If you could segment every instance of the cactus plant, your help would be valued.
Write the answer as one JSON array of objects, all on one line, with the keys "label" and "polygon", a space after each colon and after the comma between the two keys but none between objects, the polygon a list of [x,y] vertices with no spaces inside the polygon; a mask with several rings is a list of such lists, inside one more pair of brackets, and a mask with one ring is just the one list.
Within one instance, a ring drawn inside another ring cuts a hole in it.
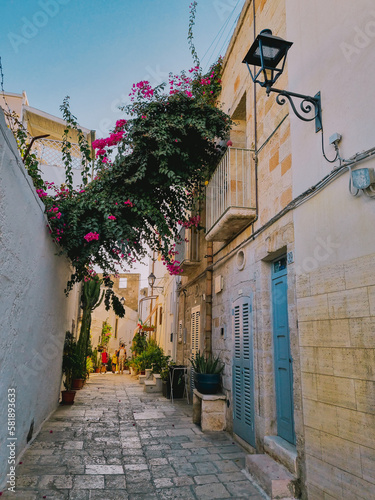
[{"label": "cactus plant", "polygon": [[86,361],[89,339],[92,313],[102,302],[104,295],[104,290],[101,295],[101,291],[102,280],[97,275],[88,281],[85,281],[83,285],[81,299],[82,317],[82,321],[79,340],[77,345],[82,367],[82,378],[85,378],[86,370]]}]

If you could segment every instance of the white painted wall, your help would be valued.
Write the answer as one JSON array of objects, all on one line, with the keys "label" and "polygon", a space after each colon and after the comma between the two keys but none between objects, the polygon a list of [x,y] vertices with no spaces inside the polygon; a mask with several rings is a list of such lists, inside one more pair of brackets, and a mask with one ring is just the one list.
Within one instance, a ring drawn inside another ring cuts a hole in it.
[{"label": "white painted wall", "polygon": [[[343,158],[348,158],[358,152],[375,147],[374,126],[374,96],[373,83],[375,79],[374,53],[375,47],[375,5],[373,0],[332,0],[328,2],[324,0],[286,0],[287,12],[287,39],[294,43],[288,54],[288,90],[310,95],[321,92],[326,155],[331,159],[335,156],[333,147],[328,144],[329,137],[336,132],[341,134],[340,152]],[[372,253],[375,247],[375,236],[372,228],[375,211],[375,201],[362,196],[358,200],[348,193],[349,173],[345,173],[316,196],[295,211],[296,257],[297,270],[308,267],[314,258],[318,267]],[[293,168],[293,197],[297,196],[331,172],[333,166],[324,159],[321,150],[321,133],[315,133],[314,123],[303,123],[290,110]],[[375,168],[375,159],[358,164],[359,169],[364,167]],[[329,248],[328,252],[320,250],[322,246],[321,238]],[[314,252],[324,256],[320,259],[315,257]],[[306,272],[312,269],[302,269]]]},{"label": "white painted wall", "polygon": [[34,435],[48,415],[55,410],[59,401],[61,378],[62,348],[66,330],[71,329],[73,319],[77,321],[78,294],[73,290],[67,299],[63,291],[72,270],[67,260],[56,255],[58,250],[47,231],[43,205],[37,196],[18,154],[13,136],[6,126],[2,111],[0,111],[0,315],[0,401],[0,486],[4,483],[8,472],[7,425],[7,393],[10,388],[15,389],[16,401],[16,418],[17,456],[25,448],[27,434],[34,419]]},{"label": "white painted wall", "polygon": [[[174,362],[176,359],[177,333],[178,308],[177,305],[177,286],[181,279],[180,277],[170,275],[161,261],[156,260],[154,264],[154,268],[153,272],[156,277],[155,286],[163,288],[154,288],[154,295],[158,295],[158,303],[162,308],[162,322],[160,325],[160,310],[158,314],[156,329],[156,339],[158,343],[163,349],[166,355],[170,355]],[[150,260],[149,268],[151,273],[152,267],[152,261]],[[155,305],[155,300],[153,300],[153,308]],[[149,294],[151,294],[151,288],[149,288]],[[171,340],[172,332],[173,335]]]},{"label": "white painted wall", "polygon": [[[44,181],[53,182],[56,186],[60,187],[61,185],[66,183],[65,172],[65,167],[61,166],[45,165],[41,165],[41,176]],[[77,190],[83,185],[82,178],[82,169],[73,169],[72,171],[73,183],[73,188]],[[49,191],[49,194],[52,194],[52,191]]]}]

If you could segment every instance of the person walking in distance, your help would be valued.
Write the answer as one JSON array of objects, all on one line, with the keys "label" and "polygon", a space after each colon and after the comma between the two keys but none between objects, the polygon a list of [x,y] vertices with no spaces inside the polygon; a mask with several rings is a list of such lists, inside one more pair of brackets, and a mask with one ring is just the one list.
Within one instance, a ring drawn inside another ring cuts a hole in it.
[{"label": "person walking in distance", "polygon": [[117,351],[115,351],[115,353],[113,355],[111,360],[112,364],[112,371],[115,375],[116,371],[118,359],[117,356]]},{"label": "person walking in distance", "polygon": [[125,345],[122,343],[119,350],[118,354],[119,368],[119,373],[122,374],[123,374],[124,367],[126,356],[126,354]]},{"label": "person walking in distance", "polygon": [[101,371],[102,373],[106,374],[107,368],[106,364],[107,365],[109,358],[109,356],[106,350],[106,347],[104,347],[103,351],[101,354],[101,362],[102,360]]}]

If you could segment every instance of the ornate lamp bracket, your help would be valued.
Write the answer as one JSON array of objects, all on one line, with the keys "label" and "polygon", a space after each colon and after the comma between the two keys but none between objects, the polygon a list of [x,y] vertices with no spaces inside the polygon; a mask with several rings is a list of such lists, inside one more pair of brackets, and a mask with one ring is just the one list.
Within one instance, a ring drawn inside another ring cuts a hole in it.
[{"label": "ornate lamp bracket", "polygon": [[[314,97],[274,88],[267,86],[266,91],[268,96],[271,91],[277,93],[276,102],[280,105],[284,105],[287,99],[288,100],[296,116],[303,121],[315,121],[315,132],[319,132],[322,128],[321,103],[321,95],[319,91]],[[298,110],[294,101],[293,98],[302,100],[299,104],[300,111]]]}]

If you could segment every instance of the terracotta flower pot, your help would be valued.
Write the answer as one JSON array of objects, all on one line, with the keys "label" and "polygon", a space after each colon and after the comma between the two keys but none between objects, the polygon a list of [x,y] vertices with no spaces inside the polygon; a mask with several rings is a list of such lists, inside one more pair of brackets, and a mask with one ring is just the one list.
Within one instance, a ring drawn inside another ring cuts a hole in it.
[{"label": "terracotta flower pot", "polygon": [[72,389],[74,390],[78,390],[82,388],[84,384],[85,380],[83,379],[73,379]]},{"label": "terracotta flower pot", "polygon": [[71,390],[64,390],[66,391],[62,391],[61,394],[62,399],[61,403],[65,405],[70,405],[74,404],[74,400],[76,392],[77,391]]}]

